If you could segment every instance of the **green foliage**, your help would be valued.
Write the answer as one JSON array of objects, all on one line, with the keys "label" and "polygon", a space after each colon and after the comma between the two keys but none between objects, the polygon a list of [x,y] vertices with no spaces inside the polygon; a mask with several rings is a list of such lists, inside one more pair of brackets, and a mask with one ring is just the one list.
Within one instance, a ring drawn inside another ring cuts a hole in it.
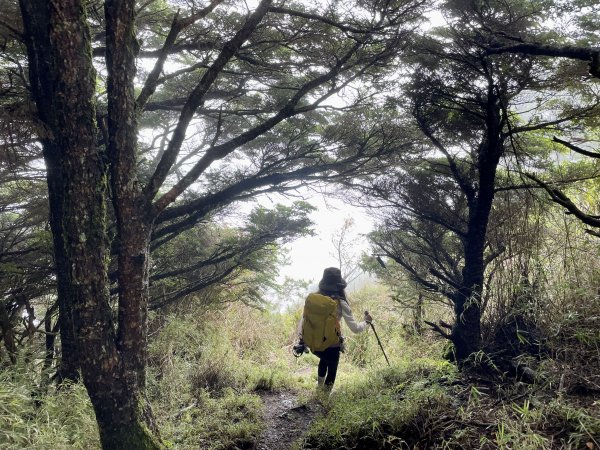
[{"label": "green foliage", "polygon": [[36,450],[42,448],[50,448],[60,450],[93,450],[101,448],[94,413],[85,388],[80,384],[62,386],[60,390],[53,389],[45,395],[41,395],[31,366],[20,360],[17,364],[0,372],[0,449],[9,449]]},{"label": "green foliage", "polygon": [[305,439],[304,448],[324,449],[335,448],[399,448],[404,445],[412,448],[416,445],[430,446],[437,438],[436,431],[432,426],[440,414],[447,414],[451,406],[451,398],[439,381],[453,375],[454,371],[450,365],[432,360],[425,360],[410,362],[407,359],[406,364],[388,369],[377,371],[372,370],[361,380],[343,387],[331,397],[328,414],[314,423]]},{"label": "green foliage", "polygon": [[[546,360],[534,367],[542,374],[545,385],[528,387],[508,381],[496,386],[471,380],[441,357],[444,342],[427,335],[406,334],[403,324],[412,319],[393,302],[386,287],[371,285],[348,295],[356,318],[365,308],[370,311],[392,365],[388,368],[371,331],[356,335],[347,332],[347,350],[342,356],[336,385],[329,399],[315,394],[316,357],[310,354],[294,359],[289,346],[294,342],[300,307],[288,312],[263,311],[240,304],[206,312],[189,305],[189,312],[152,313],[150,323],[148,394],[164,440],[169,448],[186,450],[250,448],[264,429],[261,393],[293,390],[307,403],[322,402],[324,413],[315,420],[300,444],[307,449],[353,448],[362,449],[429,448],[460,449],[580,449],[597,440],[600,433],[598,407],[589,396],[574,397],[573,391],[582,381],[575,371],[583,363],[571,353],[585,355],[591,365],[598,346],[596,322],[583,319],[598,317],[592,302],[584,301],[584,288],[564,306],[573,309],[547,329],[558,336],[550,343],[557,346],[558,358]],[[35,355],[29,354],[15,366],[0,373],[0,449],[22,448],[98,449],[99,441],[92,409],[83,386],[77,385],[36,395],[40,378],[29,361],[36,361]],[[593,382],[596,371],[579,368],[580,373]],[[572,354],[568,359],[562,356],[567,350]]]},{"label": "green foliage", "polygon": [[[310,354],[297,359],[291,356],[290,346],[294,342],[300,307],[288,313],[262,311],[238,304],[211,312],[162,315],[154,314],[151,325],[149,393],[164,437],[175,448],[226,448],[241,447],[256,439],[261,430],[260,401],[255,394],[264,391],[295,390],[310,400],[318,359]],[[372,419],[386,424],[390,418],[410,417],[429,395],[421,398],[416,385],[411,389],[413,378],[452,377],[453,369],[447,362],[430,358],[441,348],[437,344],[419,345],[406,345],[402,339],[401,314],[394,310],[385,288],[372,286],[348,295],[355,315],[359,318],[364,308],[372,312],[379,333],[391,360],[396,362],[395,368],[378,372],[386,363],[371,332],[355,335],[347,332],[347,352],[342,356],[338,385],[367,408],[367,399],[361,398],[362,382],[370,390],[377,391],[388,385],[390,393],[383,395],[387,409],[381,413],[374,408],[371,412]],[[416,396],[414,405],[396,417],[393,400],[400,395]],[[360,435],[364,427],[360,425],[355,432]],[[352,423],[358,422],[361,417],[355,416]]]},{"label": "green foliage", "polygon": [[277,205],[273,208],[255,207],[238,227],[215,223],[225,218],[214,218],[214,223],[198,225],[191,229],[182,231],[175,237],[157,248],[153,253],[152,298],[151,307],[155,309],[175,303],[183,298],[192,296],[201,297],[205,307],[238,301],[255,304],[264,303],[267,290],[275,288],[279,265],[283,256],[279,246],[298,237],[312,234],[309,216],[314,207],[305,202],[296,202],[290,206]]},{"label": "green foliage", "polygon": [[261,415],[262,404],[256,392],[288,389],[299,385],[289,373],[293,360],[287,344],[290,339],[291,324],[289,317],[267,311],[261,311],[242,304],[234,304],[220,310],[199,314],[172,314],[168,316],[155,315],[151,323],[156,330],[150,343],[149,393],[155,411],[161,411],[157,416],[163,436],[175,449],[219,449],[244,447],[255,441],[263,427]]},{"label": "green foliage", "polygon": [[260,401],[257,396],[245,391],[245,371],[237,365],[240,361],[228,336],[220,335],[221,330],[227,333],[227,323],[210,318],[190,315],[161,318],[162,325],[150,345],[151,360],[149,390],[155,411],[161,411],[157,416],[164,437],[169,447],[180,449],[195,449],[199,448],[215,449],[234,448],[252,442],[261,430]]},{"label": "green foliage", "polygon": [[558,448],[565,449],[595,448],[598,444],[597,440],[600,436],[600,420],[586,413],[583,409],[575,407],[561,400],[554,400],[547,403],[541,404],[536,400],[535,405],[527,399],[520,403],[515,403],[501,406],[494,413],[497,423],[493,433],[480,439],[481,448],[491,444],[500,449],[547,450]]},{"label": "green foliage", "polygon": [[255,441],[262,428],[261,417],[261,401],[257,395],[246,393],[240,393],[228,387],[220,398],[213,398],[205,391],[200,395],[194,407],[177,413],[170,417],[170,421],[162,424],[163,434],[169,447],[180,449],[224,449],[243,448],[248,446]]},{"label": "green foliage", "polygon": [[[374,325],[387,355],[390,361],[401,361],[405,358],[421,358],[436,357],[441,354],[443,342],[426,338],[425,341],[412,342],[412,316],[403,308],[398,306],[393,300],[387,287],[377,284],[371,284],[356,292],[349,294],[349,300],[355,318],[360,318],[366,309],[374,318]],[[386,363],[373,332],[369,329],[365,333],[353,334],[346,330],[345,335],[346,351],[343,358],[358,368],[374,367],[385,367]]]},{"label": "green foliage", "polygon": [[[21,337],[28,334],[27,323],[22,314],[27,310],[27,317],[37,316],[38,320],[43,318],[49,302],[54,301],[51,296],[55,288],[55,278],[52,272],[52,237],[46,228],[48,217],[47,201],[44,185],[39,181],[19,180],[14,174],[11,165],[17,162],[14,155],[4,162],[4,154],[0,159],[0,246],[0,344],[6,348],[12,360],[24,341]],[[6,354],[0,349],[0,361]],[[0,131],[0,144],[2,139]]]}]

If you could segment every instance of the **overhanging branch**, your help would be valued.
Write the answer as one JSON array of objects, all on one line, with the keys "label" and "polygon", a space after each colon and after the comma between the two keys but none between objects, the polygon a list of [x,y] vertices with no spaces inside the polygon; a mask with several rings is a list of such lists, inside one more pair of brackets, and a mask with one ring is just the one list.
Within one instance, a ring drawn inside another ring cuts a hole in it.
[{"label": "overhanging branch", "polygon": [[205,73],[188,98],[183,108],[169,144],[155,171],[143,192],[144,198],[149,201],[154,198],[166,178],[178,155],[188,127],[196,111],[204,103],[205,95],[213,84],[222,70],[256,28],[266,14],[273,0],[263,0],[233,38],[225,44],[215,61]]},{"label": "overhanging branch", "polygon": [[174,186],[154,203],[155,214],[159,214],[170,204],[187,188],[215,161],[223,158],[239,147],[255,139],[273,128],[284,120],[297,114],[317,108],[320,102],[331,95],[331,93],[339,91],[341,86],[332,88],[330,92],[312,104],[302,108],[296,109],[297,105],[308,93],[334,79],[343,71],[346,64],[360,47],[358,43],[344,55],[329,72],[309,81],[302,86],[296,92],[279,112],[255,127],[224,143],[211,147],[185,176]]},{"label": "overhanging branch", "polygon": [[563,140],[555,136],[554,135],[553,140],[553,141],[558,143],[566,147],[575,152],[583,155],[586,156],[594,158],[600,158],[600,153],[591,151],[585,150],[573,144]]},{"label": "overhanging branch", "polygon": [[555,46],[538,43],[527,43],[523,42],[518,44],[508,45],[503,45],[499,44],[496,46],[486,48],[486,54],[518,53],[528,55],[541,56],[558,57],[585,61],[589,63],[589,71],[592,76],[600,79],[600,49],[588,47],[564,46]]},{"label": "overhanging branch", "polygon": [[599,219],[584,212],[572,202],[572,200],[559,190],[553,188],[533,175],[525,173],[524,175],[534,181],[546,190],[554,202],[566,208],[568,212],[574,215],[582,222],[595,228],[600,228],[600,219]]}]

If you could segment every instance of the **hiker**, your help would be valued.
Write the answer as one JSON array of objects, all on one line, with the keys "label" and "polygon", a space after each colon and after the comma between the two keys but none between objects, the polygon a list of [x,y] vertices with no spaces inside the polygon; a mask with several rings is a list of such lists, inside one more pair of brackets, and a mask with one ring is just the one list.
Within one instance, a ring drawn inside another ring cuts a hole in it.
[{"label": "hiker", "polygon": [[342,316],[352,332],[357,333],[365,331],[373,318],[365,311],[364,321],[358,323],[354,318],[344,290],[347,285],[338,268],[332,267],[325,269],[318,286],[318,293],[310,293],[305,302],[303,316],[298,326],[299,345],[306,345],[320,359],[318,367],[318,386],[331,390],[335,381],[340,354],[343,350],[343,338],[340,328],[340,323]]}]

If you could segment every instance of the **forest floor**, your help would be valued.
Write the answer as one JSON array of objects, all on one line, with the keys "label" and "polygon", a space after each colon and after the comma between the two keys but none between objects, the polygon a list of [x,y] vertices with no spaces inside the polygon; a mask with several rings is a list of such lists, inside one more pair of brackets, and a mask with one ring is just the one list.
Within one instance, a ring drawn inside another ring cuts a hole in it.
[{"label": "forest floor", "polygon": [[255,445],[254,450],[284,450],[291,449],[294,443],[300,440],[309,427],[310,423],[318,416],[323,414],[324,410],[323,406],[315,400],[306,401],[301,399],[297,393],[286,391],[275,393],[269,392],[261,395],[264,406],[263,415],[266,428]]}]

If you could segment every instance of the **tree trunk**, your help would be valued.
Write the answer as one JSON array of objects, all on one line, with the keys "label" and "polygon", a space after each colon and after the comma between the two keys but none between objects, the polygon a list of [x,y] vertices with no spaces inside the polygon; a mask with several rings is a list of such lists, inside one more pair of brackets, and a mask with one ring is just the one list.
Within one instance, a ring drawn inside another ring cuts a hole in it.
[{"label": "tree trunk", "polygon": [[108,0],[105,4],[107,39],[106,59],[108,71],[108,151],[111,162],[111,180],[119,243],[118,250],[119,320],[117,344],[123,359],[124,370],[130,382],[142,389],[145,385],[146,345],[146,315],[148,306],[149,254],[150,231],[152,226],[151,203],[142,197],[137,178],[137,127],[134,85],[136,72],[135,61],[138,46],[135,35],[135,0],[114,1]]},{"label": "tree trunk", "polygon": [[471,354],[481,350],[481,302],[483,290],[485,266],[484,255],[487,227],[494,195],[493,186],[494,178],[492,175],[489,181],[492,185],[490,189],[484,187],[480,190],[475,209],[471,215],[469,222],[469,231],[465,239],[465,261],[462,273],[462,288],[457,294],[454,306],[455,316],[455,321],[452,332],[452,340],[454,344],[457,360],[462,361],[468,358]]},{"label": "tree trunk", "polygon": [[53,237],[54,258],[57,284],[57,298],[59,306],[59,322],[61,357],[57,377],[59,383],[66,381],[76,382],[80,378],[78,358],[74,332],[74,326],[72,312],[73,307],[69,288],[68,271],[69,263],[66,257],[64,244],[64,237],[62,221],[63,212],[62,197],[61,193],[63,189],[62,182],[62,175],[49,168],[57,163],[52,160],[59,154],[57,150],[53,151],[45,150],[52,147],[44,144],[45,161],[48,168],[47,177],[50,207],[50,225]]},{"label": "tree trunk", "polygon": [[119,376],[115,377],[105,378],[96,377],[97,384],[92,389],[86,384],[93,404],[100,433],[102,448],[106,450],[151,450],[163,448],[160,442],[152,433],[146,417],[147,406],[143,398],[143,393],[138,389],[131,391],[126,382],[126,377]]},{"label": "tree trunk", "polygon": [[458,361],[464,361],[471,354],[481,350],[481,300],[484,276],[484,249],[486,237],[486,231],[493,197],[479,195],[473,211],[470,211],[469,228],[464,244],[465,261],[462,272],[462,287],[457,293],[454,305],[455,321],[452,331],[452,338],[455,348],[456,357]]},{"label": "tree trunk", "polygon": [[484,280],[485,264],[484,255],[489,218],[495,194],[495,181],[497,167],[503,152],[502,127],[502,118],[497,95],[494,91],[494,85],[489,85],[486,109],[486,135],[478,150],[478,172],[477,189],[475,197],[470,200],[467,232],[463,242],[465,260],[462,272],[462,285],[456,296],[454,304],[455,318],[451,336],[455,349],[456,357],[459,362],[465,361],[472,354],[481,350],[481,303]]},{"label": "tree trunk", "polygon": [[63,217],[63,193],[64,188],[62,174],[63,169],[61,161],[62,153],[61,141],[56,133],[60,131],[55,101],[56,97],[55,86],[56,81],[53,64],[53,51],[51,46],[49,30],[51,25],[49,3],[32,0],[21,0],[21,9],[26,32],[24,36],[28,51],[30,83],[33,97],[36,103],[38,116],[45,127],[39,132],[42,144],[45,163],[49,197],[50,227],[53,237],[54,263],[57,282],[57,297],[59,304],[59,317],[61,340],[61,361],[58,373],[59,381],[67,380],[76,381],[79,376],[73,323],[71,298],[69,292],[68,268],[69,264],[65,254],[62,217]]},{"label": "tree trunk", "polygon": [[17,351],[14,333],[13,325],[9,315],[4,304],[0,304],[0,340],[4,340],[4,344],[9,356],[11,363],[15,364],[17,361]]},{"label": "tree trunk", "polygon": [[[142,391],[143,385],[139,361],[144,359],[135,356],[135,345],[139,352],[146,342],[136,342],[137,335],[130,339],[126,332],[119,334],[119,346],[130,350],[122,353],[118,347],[109,299],[107,264],[110,249],[106,228],[106,210],[108,177],[103,155],[96,145],[95,105],[94,100],[96,78],[92,62],[90,36],[84,4],[75,0],[48,3],[44,0],[21,0],[21,8],[26,31],[31,84],[39,115],[46,128],[41,134],[45,157],[48,164],[48,182],[57,268],[64,284],[59,284],[61,323],[61,333],[72,333],[73,339],[67,338],[64,343],[74,342],[83,380],[95,411],[103,448],[112,450],[160,449],[162,444],[150,433]],[[142,252],[127,253],[129,258],[145,267],[147,263],[147,242]],[[129,326],[135,330],[145,319],[145,314],[141,313],[142,318]],[[126,311],[133,311],[139,302],[124,307]]]},{"label": "tree trunk", "polygon": [[455,321],[452,330],[451,338],[454,345],[456,359],[460,362],[464,361],[472,354],[481,349],[481,311],[480,307],[481,289],[481,284],[478,284],[474,279],[468,282],[470,288],[466,286],[459,292],[454,306],[455,316]]}]

